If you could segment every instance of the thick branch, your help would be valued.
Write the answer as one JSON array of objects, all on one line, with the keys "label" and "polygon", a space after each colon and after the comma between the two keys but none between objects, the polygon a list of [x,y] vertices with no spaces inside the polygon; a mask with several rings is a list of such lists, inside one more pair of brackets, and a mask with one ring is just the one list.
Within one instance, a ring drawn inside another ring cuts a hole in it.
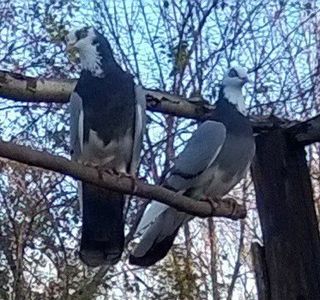
[{"label": "thick branch", "polygon": [[287,128],[286,132],[299,143],[305,145],[320,141],[320,115],[303,122],[300,122],[294,125]]},{"label": "thick branch", "polygon": [[76,82],[75,80],[63,79],[55,79],[55,80],[29,77],[14,73],[4,71],[0,71],[0,96],[8,99],[25,102],[52,102],[63,103],[68,102],[68,99],[71,92],[74,89]]},{"label": "thick branch", "polygon": [[[0,71],[0,96],[9,99],[17,101],[38,103],[39,102],[49,103],[53,102],[58,103],[67,103],[71,92],[74,88],[77,80],[63,79],[45,79],[29,77],[10,72]],[[201,102],[192,103],[181,97],[167,93],[148,89],[145,89],[148,110],[181,117],[203,120],[207,118],[207,114],[214,109],[214,106]],[[265,130],[269,130],[274,126],[273,121],[269,119],[261,120],[253,120],[253,125],[258,131]]]},{"label": "thick branch", "polygon": [[43,152],[32,150],[26,147],[5,142],[0,142],[0,156],[9,159],[33,166],[47,169],[58,172],[94,184],[98,186],[127,194],[137,195],[144,198],[153,199],[171,206],[177,209],[188,213],[194,215],[202,217],[215,216],[226,217],[234,219],[244,218],[246,214],[245,208],[232,199],[225,199],[218,202],[213,206],[206,202],[202,201],[196,201],[159,186],[151,185],[137,180],[134,184],[133,180],[127,177],[112,176],[106,173],[103,174],[101,179],[96,169],[88,167],[66,159]]},{"label": "thick branch", "polygon": [[[64,79],[38,79],[4,71],[0,71],[0,97],[2,97],[18,101],[27,102],[51,102],[64,103],[68,102],[69,96],[76,83],[76,80]],[[196,119],[201,120],[205,120],[210,112],[215,107],[204,102],[192,103],[181,97],[172,95],[168,93],[147,89],[146,90],[147,107],[150,111],[163,113],[176,116]],[[298,142],[305,145],[315,142],[320,141],[320,115],[304,122],[289,121],[287,120],[283,121],[274,117],[266,118],[252,118],[252,124],[256,132],[269,131],[276,128],[287,128],[288,133]]]},{"label": "thick branch", "polygon": [[[48,103],[53,102],[60,103],[64,103],[68,102],[71,91],[75,88],[76,80],[64,79],[46,79],[29,77],[10,72],[0,71],[0,96],[12,100],[26,102],[43,102]],[[206,105],[195,105],[184,100],[183,98],[174,96],[167,93],[162,93],[151,90],[147,90],[147,106],[150,111],[159,112],[177,116],[200,119],[212,108],[212,106]]]}]

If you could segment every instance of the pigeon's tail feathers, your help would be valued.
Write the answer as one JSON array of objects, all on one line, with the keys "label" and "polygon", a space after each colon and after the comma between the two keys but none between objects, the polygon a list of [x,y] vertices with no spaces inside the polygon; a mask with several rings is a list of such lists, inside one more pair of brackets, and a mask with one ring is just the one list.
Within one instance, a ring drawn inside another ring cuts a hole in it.
[{"label": "pigeon's tail feathers", "polygon": [[152,201],[147,207],[140,221],[136,230],[136,233],[139,234],[144,232],[158,217],[160,215],[166,210],[170,207],[169,206],[165,204],[156,201]]},{"label": "pigeon's tail feathers", "polygon": [[87,266],[96,267],[103,264],[112,265],[116,264],[120,260],[124,245],[124,230],[123,209],[125,200],[124,195],[108,190],[103,189],[87,183],[82,183],[82,189],[80,189],[82,206],[82,218],[83,222],[82,227],[82,233],[80,245],[80,258]]},{"label": "pigeon's tail feathers", "polygon": [[142,236],[140,242],[134,249],[129,258],[129,263],[142,266],[149,266],[154,264],[166,256],[172,245],[182,223],[186,220],[187,216],[185,213],[179,212],[175,209],[169,208],[162,212],[157,218],[147,229]]}]

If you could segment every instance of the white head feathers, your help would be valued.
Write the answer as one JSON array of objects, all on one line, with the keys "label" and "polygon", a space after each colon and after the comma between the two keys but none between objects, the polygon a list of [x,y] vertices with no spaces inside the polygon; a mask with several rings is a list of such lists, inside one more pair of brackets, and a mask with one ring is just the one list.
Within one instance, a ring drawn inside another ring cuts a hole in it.
[{"label": "white head feathers", "polygon": [[242,94],[242,87],[248,80],[247,70],[245,68],[238,66],[229,69],[225,74],[222,82],[223,88],[224,96],[229,102],[233,104],[237,107],[238,111],[245,115],[246,113],[246,109],[244,101],[244,98]]},{"label": "white head feathers", "polygon": [[67,35],[66,40],[68,49],[77,49],[79,53],[82,66],[82,68],[91,72],[93,76],[103,77],[103,73],[101,59],[102,59],[97,49],[97,41],[96,43],[97,36],[94,29],[89,27],[84,27],[84,28],[71,32]]}]

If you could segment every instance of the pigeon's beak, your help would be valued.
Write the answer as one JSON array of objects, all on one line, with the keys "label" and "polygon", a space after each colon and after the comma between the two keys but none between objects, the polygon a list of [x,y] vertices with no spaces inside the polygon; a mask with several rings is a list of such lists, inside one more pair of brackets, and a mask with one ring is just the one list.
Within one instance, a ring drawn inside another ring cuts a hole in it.
[{"label": "pigeon's beak", "polygon": [[75,46],[76,42],[72,43],[67,43],[66,49],[69,53],[70,52],[76,48]]},{"label": "pigeon's beak", "polygon": [[69,58],[71,62],[77,62],[78,60],[79,54],[78,49],[77,40],[70,41],[70,38],[66,43],[66,51]]},{"label": "pigeon's beak", "polygon": [[242,77],[243,84],[247,83],[251,83],[251,82],[248,77],[244,77],[243,79]]}]

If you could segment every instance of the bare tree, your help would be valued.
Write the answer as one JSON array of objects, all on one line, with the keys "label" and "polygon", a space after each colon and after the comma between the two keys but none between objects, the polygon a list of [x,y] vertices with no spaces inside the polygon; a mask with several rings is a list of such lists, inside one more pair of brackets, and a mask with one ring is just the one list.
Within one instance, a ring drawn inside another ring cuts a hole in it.
[{"label": "bare tree", "polygon": [[[166,0],[112,1],[94,0],[85,6],[82,1],[21,1],[3,0],[0,5],[1,17],[0,31],[0,95],[4,97],[0,104],[1,125],[0,132],[4,140],[65,157],[69,156],[68,142],[69,120],[67,99],[80,70],[76,59],[65,52],[63,38],[67,30],[86,24],[93,25],[107,36],[111,43],[118,62],[135,76],[136,81],[151,89],[158,89],[185,97],[201,96],[213,104],[216,98],[219,82],[227,66],[237,62],[249,68],[252,83],[245,92],[250,114],[255,117],[273,114],[284,119],[303,121],[319,113],[319,29],[318,1],[218,1]],[[76,258],[81,221],[77,201],[75,181],[66,176],[3,160],[1,164],[0,228],[1,232],[0,255],[0,299],[91,299],[98,296],[113,299],[256,299],[257,295],[249,250],[252,239],[261,240],[261,232],[256,210],[252,179],[248,177],[230,193],[232,197],[243,200],[247,209],[247,218],[240,223],[222,219],[194,219],[180,234],[172,251],[162,262],[146,270],[127,265],[125,253],[122,263],[113,268],[88,269]],[[182,149],[193,131],[211,107],[183,102],[162,101],[148,101],[148,122],[139,174],[144,183],[161,184],[172,160]],[[315,144],[307,148],[316,205],[319,211],[319,146]],[[130,239],[146,202],[135,196],[130,202],[127,213],[127,227]]]}]

